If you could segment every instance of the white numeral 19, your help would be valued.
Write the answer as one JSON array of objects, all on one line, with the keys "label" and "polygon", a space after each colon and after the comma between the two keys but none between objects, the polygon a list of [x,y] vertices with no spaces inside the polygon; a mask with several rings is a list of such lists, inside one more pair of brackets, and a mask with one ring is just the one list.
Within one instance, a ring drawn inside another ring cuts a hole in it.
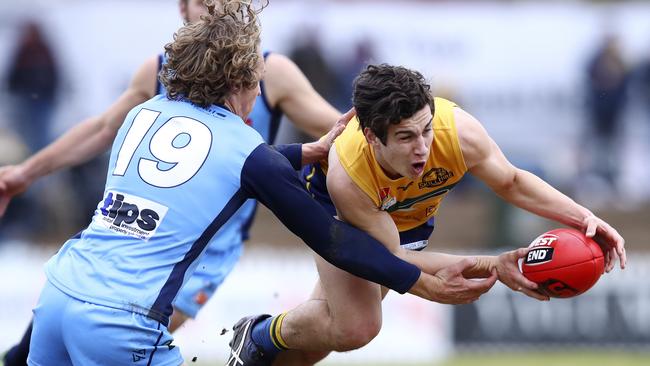
[{"label": "white numeral 19", "polygon": [[[200,170],[210,151],[212,140],[212,135],[209,128],[197,120],[186,117],[173,117],[163,124],[159,129],[155,131],[149,142],[149,149],[155,160],[142,157],[138,162],[138,171],[141,179],[151,185],[163,188],[175,187],[188,181]],[[126,172],[135,152],[161,112],[143,109],[136,116],[131,127],[127,133],[118,155],[113,175],[123,176]],[[161,169],[161,163],[171,164],[171,168]]]}]

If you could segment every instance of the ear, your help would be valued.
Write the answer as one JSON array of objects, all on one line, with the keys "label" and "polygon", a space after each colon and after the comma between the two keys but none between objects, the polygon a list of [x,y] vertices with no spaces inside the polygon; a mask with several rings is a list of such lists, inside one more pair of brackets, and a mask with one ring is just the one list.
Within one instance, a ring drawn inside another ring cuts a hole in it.
[{"label": "ear", "polygon": [[380,139],[378,138],[370,128],[367,127],[363,129],[363,132],[367,142],[371,145],[374,146],[377,144],[381,143]]}]

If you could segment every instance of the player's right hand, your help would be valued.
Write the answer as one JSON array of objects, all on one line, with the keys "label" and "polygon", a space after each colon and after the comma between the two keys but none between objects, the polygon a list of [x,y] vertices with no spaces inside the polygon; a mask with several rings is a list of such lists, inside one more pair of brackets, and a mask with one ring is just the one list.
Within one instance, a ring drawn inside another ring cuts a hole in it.
[{"label": "player's right hand", "polygon": [[481,295],[490,290],[497,280],[497,273],[494,269],[488,278],[477,280],[470,280],[465,278],[462,273],[466,270],[476,265],[476,258],[465,258],[459,262],[440,270],[434,276],[439,282],[434,294],[432,294],[432,300],[444,304],[467,304],[476,301]]},{"label": "player's right hand", "polygon": [[13,197],[24,192],[29,185],[29,181],[23,172],[21,165],[7,165],[9,166],[0,167],[0,217],[3,217],[10,202]]},{"label": "player's right hand", "polygon": [[505,285],[514,291],[522,292],[524,294],[532,298],[542,301],[549,301],[550,297],[537,291],[538,287],[536,283],[529,280],[522,274],[519,268],[519,261],[527,256],[530,248],[520,248],[515,250],[510,251],[500,254],[497,258],[497,263],[496,268],[499,280]]},{"label": "player's right hand", "polygon": [[335,139],[343,132],[346,127],[348,123],[356,114],[356,109],[352,108],[343,114],[328,133],[323,140],[327,144],[328,150],[333,144]]}]

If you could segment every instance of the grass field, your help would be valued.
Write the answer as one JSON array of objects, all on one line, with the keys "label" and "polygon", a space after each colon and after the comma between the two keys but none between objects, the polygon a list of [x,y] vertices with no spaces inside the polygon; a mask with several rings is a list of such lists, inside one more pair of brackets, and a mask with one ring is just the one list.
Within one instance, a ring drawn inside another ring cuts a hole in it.
[{"label": "grass field", "polygon": [[440,366],[646,366],[650,365],[650,352],[646,353],[641,353],[633,352],[627,353],[619,351],[615,352],[587,352],[581,353],[577,352],[555,353],[520,353],[482,354],[460,355],[441,363],[417,364],[383,364],[363,365],[359,364],[351,365],[347,365],[327,363],[321,365],[326,366],[433,366],[431,365]]},{"label": "grass field", "polygon": [[[616,352],[585,352],[581,353],[577,352],[555,353],[522,353],[480,354],[462,355],[454,357],[441,363],[399,364],[394,363],[378,364],[337,364],[324,362],[320,365],[327,366],[646,366],[650,365],[650,352],[646,353],[631,352],[627,353],[618,351]],[[193,363],[188,360],[187,365],[206,366],[214,366],[216,363]],[[4,364],[0,359],[0,365]]]}]

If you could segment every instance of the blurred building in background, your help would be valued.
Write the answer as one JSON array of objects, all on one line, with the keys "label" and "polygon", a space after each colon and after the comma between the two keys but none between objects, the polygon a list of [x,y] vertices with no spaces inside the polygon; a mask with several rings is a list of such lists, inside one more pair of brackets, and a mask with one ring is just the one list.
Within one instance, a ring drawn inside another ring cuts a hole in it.
[{"label": "blurred building in background", "polygon": [[[398,64],[417,69],[430,79],[435,94],[452,99],[479,119],[515,165],[532,171],[594,211],[619,229],[626,239],[631,259],[629,272],[640,276],[650,270],[649,261],[635,260],[636,254],[650,250],[650,63],[650,3],[642,1],[481,1],[273,1],[262,14],[263,48],[291,56],[325,98],[342,111],[350,107],[351,80],[368,62]],[[159,53],[180,24],[175,0],[109,1],[70,0],[53,2],[33,1],[0,4],[0,70],[9,70],[24,19],[32,19],[40,25],[56,58],[58,101],[47,138],[52,139],[83,118],[101,112],[122,92],[135,69],[149,56]],[[541,313],[549,322],[555,312],[570,318],[578,317],[584,304],[580,299],[540,310],[544,304],[529,303],[520,295],[497,290],[474,305],[455,308],[453,317],[449,307],[423,307],[411,299],[387,309],[384,333],[399,332],[400,322],[414,328],[420,338],[437,344],[419,356],[424,359],[446,354],[455,343],[466,345],[514,340],[537,342],[541,337],[553,343],[582,337],[585,344],[602,344],[610,340],[603,332],[614,329],[617,344],[650,344],[650,335],[636,326],[650,324],[648,284],[639,291],[633,276],[624,274],[608,275],[585,299],[599,306],[589,308],[594,322],[579,319],[558,334],[530,332],[535,322],[525,322],[527,313]],[[468,177],[445,201],[429,246],[434,250],[475,251],[524,246],[554,224],[504,204],[484,187]],[[44,248],[39,260],[29,261],[24,275],[40,270],[40,264],[61,243],[84,226],[100,197],[106,171],[102,161],[72,173],[66,172],[48,178],[41,188],[47,191],[45,215],[28,228],[8,219],[0,219],[0,257],[7,258],[31,252],[8,239],[30,237],[34,245]],[[253,275],[271,276],[276,267],[297,261],[305,278],[312,269],[307,251],[263,209],[248,247],[251,256],[271,246],[285,248],[275,264],[242,267],[261,269]],[[301,281],[288,291],[280,284],[257,300],[228,287],[223,291],[241,300],[233,302],[216,295],[218,305],[207,307],[205,317],[211,321],[222,315],[224,325],[240,316],[239,308],[254,312],[278,309],[299,301],[309,293],[311,281]],[[7,331],[0,335],[0,350],[20,337],[39,286],[11,286],[3,283],[5,293],[16,291],[23,300],[0,302],[0,321],[16,327],[15,338]],[[0,163],[7,164],[22,159],[31,143],[21,136],[11,117],[11,89],[4,88],[0,102]],[[211,332],[196,322],[183,334],[191,352],[212,354],[190,335]],[[394,318],[403,304],[426,320]],[[243,272],[236,272],[231,281],[255,281]],[[18,199],[9,208],[13,211],[30,210]],[[377,350],[392,343],[390,338],[374,343]],[[294,132],[285,127],[280,135],[289,140]]]}]

